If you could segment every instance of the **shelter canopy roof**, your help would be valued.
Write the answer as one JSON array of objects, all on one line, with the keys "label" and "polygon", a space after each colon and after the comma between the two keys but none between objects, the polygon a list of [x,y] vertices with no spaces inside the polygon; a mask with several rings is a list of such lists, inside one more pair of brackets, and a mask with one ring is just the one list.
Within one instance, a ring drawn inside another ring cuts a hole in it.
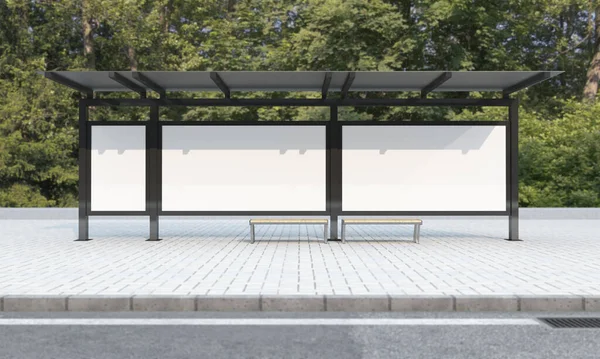
[{"label": "shelter canopy roof", "polygon": [[433,92],[486,91],[498,91],[508,94],[549,79],[560,74],[560,71],[408,71],[386,72],[364,71],[217,71],[49,71],[40,73],[50,79],[84,93],[97,92],[130,91],[141,92],[152,90],[163,94],[168,91],[223,91],[228,97],[231,92],[256,91],[303,91],[334,92],[375,91],[382,92],[421,91],[422,95]]}]

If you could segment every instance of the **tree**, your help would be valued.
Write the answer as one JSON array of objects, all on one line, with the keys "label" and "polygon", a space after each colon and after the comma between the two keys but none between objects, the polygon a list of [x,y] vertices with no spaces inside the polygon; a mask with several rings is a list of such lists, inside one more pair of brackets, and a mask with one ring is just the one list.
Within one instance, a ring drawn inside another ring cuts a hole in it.
[{"label": "tree", "polygon": [[[74,206],[77,195],[77,93],[34,74],[38,70],[394,70],[565,70],[561,76],[517,94],[521,99],[521,204],[529,206],[599,206],[598,139],[597,118],[600,112],[593,101],[597,92],[600,62],[598,2],[588,0],[303,0],[0,0],[0,206]],[[205,120],[316,120],[328,118],[328,108],[253,107],[199,108],[174,107],[161,109],[162,119]],[[454,119],[505,119],[505,111],[496,109],[360,107],[339,109],[343,120],[364,119],[382,121],[393,119],[445,120]],[[121,120],[143,120],[148,118],[148,108],[92,108],[92,119]],[[318,97],[319,93],[235,93],[233,97]],[[417,94],[350,93],[363,98],[410,97]],[[491,93],[450,94],[433,92],[432,97],[492,97]],[[222,97],[221,93],[170,93],[169,97]],[[136,94],[112,93],[110,97],[132,97]]]},{"label": "tree", "polygon": [[94,10],[91,4],[91,0],[82,0],[81,15],[81,20],[83,36],[83,43],[84,55],[86,59],[86,67],[89,69],[95,69],[96,65],[95,52],[93,34],[93,23],[96,21],[93,16]]},{"label": "tree", "polygon": [[598,81],[600,81],[600,3],[597,3],[595,10],[595,22],[594,40],[594,53],[587,72],[587,79],[586,84],[583,91],[584,95],[584,99],[589,102],[593,102],[596,97],[598,89]]}]

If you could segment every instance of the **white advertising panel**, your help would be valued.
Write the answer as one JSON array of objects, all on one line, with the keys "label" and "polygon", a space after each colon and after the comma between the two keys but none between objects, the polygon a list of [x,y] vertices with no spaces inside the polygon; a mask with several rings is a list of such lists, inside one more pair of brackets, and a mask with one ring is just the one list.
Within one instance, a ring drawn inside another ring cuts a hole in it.
[{"label": "white advertising panel", "polygon": [[91,211],[144,211],[146,207],[146,137],[145,126],[128,125],[124,126],[97,125],[91,127]]},{"label": "white advertising panel", "polygon": [[502,126],[386,126],[344,126],[343,134],[343,211],[504,211],[506,207],[506,128]]},{"label": "white advertising panel", "polygon": [[326,211],[326,171],[325,126],[266,126],[164,125],[162,129],[162,210],[167,211]]}]

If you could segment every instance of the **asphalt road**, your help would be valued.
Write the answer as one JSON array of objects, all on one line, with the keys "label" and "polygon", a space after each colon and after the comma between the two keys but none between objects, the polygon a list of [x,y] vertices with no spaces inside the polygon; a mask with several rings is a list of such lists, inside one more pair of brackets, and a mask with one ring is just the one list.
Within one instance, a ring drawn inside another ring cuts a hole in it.
[{"label": "asphalt road", "polygon": [[[587,313],[559,314],[494,313],[486,314],[452,313],[427,314],[421,313],[379,313],[373,314],[339,313],[298,314],[288,313],[33,313],[1,313],[0,318],[0,358],[70,359],[75,358],[297,358],[541,358],[598,358],[600,351],[600,329],[553,329],[534,320],[525,325],[520,320],[542,316],[599,316]],[[168,319],[151,325],[143,321],[114,325],[70,321],[54,326],[55,321],[47,321],[40,325],[35,319],[59,319],[104,319],[111,318],[128,319]],[[346,323],[345,318],[361,319],[437,319],[422,325],[414,321],[382,325],[362,321]],[[517,319],[514,323],[489,325],[484,321],[463,325],[455,319]],[[300,320],[303,325],[277,324],[279,319],[323,319],[327,325],[312,325]],[[235,320],[260,318],[277,319],[268,325],[242,324]],[[214,324],[208,322],[180,324],[169,321],[173,319],[209,319],[217,319]],[[15,324],[14,320],[34,319],[26,326],[20,321]],[[231,325],[218,320],[231,319]],[[444,319],[443,325],[436,324],[438,319]]]}]

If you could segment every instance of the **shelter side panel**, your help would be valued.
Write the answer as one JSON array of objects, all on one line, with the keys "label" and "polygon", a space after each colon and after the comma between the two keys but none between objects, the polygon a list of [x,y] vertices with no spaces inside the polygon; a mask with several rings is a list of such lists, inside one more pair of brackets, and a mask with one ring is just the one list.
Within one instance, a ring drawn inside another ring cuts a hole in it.
[{"label": "shelter side panel", "polygon": [[343,131],[343,211],[506,211],[506,126],[409,126],[385,126],[344,126]]},{"label": "shelter side panel", "polygon": [[162,211],[326,211],[326,126],[257,126],[163,125],[162,130]]},{"label": "shelter side panel", "polygon": [[145,211],[146,207],[146,130],[145,126],[117,126],[104,125],[100,126],[91,126],[91,211]]}]

